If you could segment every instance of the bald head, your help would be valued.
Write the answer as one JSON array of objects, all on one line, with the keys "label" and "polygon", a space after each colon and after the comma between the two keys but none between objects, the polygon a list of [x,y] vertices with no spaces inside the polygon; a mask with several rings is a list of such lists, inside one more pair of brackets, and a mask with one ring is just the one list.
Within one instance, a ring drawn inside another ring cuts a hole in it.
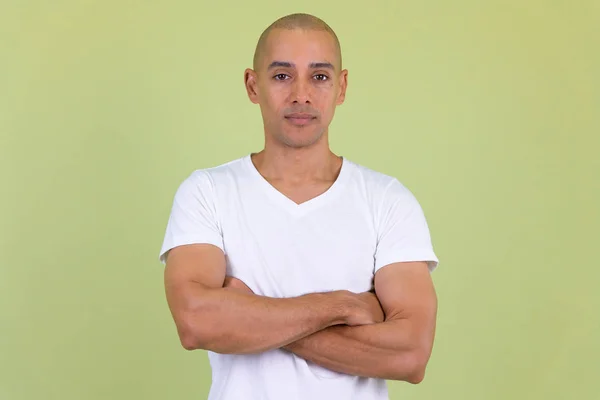
[{"label": "bald head", "polygon": [[342,66],[341,47],[337,36],[333,30],[322,20],[310,14],[297,13],[295,14],[291,14],[278,19],[269,26],[265,30],[261,35],[259,39],[254,53],[253,66],[254,70],[258,69],[261,63],[265,51],[267,39],[272,31],[278,29],[292,30],[296,29],[322,31],[325,31],[329,33],[334,41],[335,46],[339,63],[340,71]]}]

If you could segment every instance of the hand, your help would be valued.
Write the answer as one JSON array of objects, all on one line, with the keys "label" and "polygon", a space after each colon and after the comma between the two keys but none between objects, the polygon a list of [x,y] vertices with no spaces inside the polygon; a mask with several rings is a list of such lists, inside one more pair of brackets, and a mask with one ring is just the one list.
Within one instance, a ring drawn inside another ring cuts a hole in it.
[{"label": "hand", "polygon": [[385,316],[378,299],[374,292],[371,291],[357,294],[349,292],[350,294],[349,305],[350,310],[349,315],[347,318],[346,324],[352,326],[379,323],[384,321]]},{"label": "hand", "polygon": [[374,291],[367,291],[369,292],[360,293],[359,295],[367,304],[370,312],[373,319],[374,323],[379,323],[384,322],[385,318],[384,312],[378,299]]},{"label": "hand", "polygon": [[224,282],[223,287],[238,291],[245,292],[250,294],[254,294],[254,292],[242,281],[241,280],[231,276],[226,276]]}]

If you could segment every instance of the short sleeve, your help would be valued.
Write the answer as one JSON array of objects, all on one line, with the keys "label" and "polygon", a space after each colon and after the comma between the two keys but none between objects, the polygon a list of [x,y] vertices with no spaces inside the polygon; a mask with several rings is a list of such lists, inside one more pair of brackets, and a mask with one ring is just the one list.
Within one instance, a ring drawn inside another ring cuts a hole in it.
[{"label": "short sleeve", "polygon": [[168,251],[177,246],[198,243],[211,244],[224,250],[222,233],[218,222],[215,201],[214,187],[208,173],[200,170],[194,172],[181,183],[176,191],[168,220],[165,234],[158,260],[165,264]]},{"label": "short sleeve", "polygon": [[438,266],[438,259],[433,249],[429,228],[421,206],[413,194],[395,178],[385,190],[378,215],[378,239],[375,257],[375,272],[387,265],[399,262],[427,261],[430,273]]}]

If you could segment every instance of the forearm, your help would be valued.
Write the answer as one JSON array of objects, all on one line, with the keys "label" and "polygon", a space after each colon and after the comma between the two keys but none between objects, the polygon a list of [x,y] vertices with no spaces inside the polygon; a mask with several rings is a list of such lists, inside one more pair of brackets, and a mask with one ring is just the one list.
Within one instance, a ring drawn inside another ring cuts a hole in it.
[{"label": "forearm", "polygon": [[407,381],[413,383],[418,383],[422,378],[427,355],[423,354],[422,348],[414,337],[409,320],[399,319],[371,325],[353,326],[333,326],[313,334],[288,345],[283,348],[307,360],[334,371],[358,376]]},{"label": "forearm", "polygon": [[345,308],[336,293],[313,294],[292,298],[272,298],[250,294],[224,288],[210,289],[191,283],[186,288],[185,303],[176,319],[180,336],[185,348],[196,349],[200,348],[221,353],[232,353],[241,354],[261,352],[281,347],[332,325],[344,323]]}]

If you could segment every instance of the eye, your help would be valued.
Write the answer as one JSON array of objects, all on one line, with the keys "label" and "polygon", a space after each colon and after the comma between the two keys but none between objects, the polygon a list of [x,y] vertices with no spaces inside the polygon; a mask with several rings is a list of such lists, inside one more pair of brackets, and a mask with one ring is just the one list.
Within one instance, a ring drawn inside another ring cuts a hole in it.
[{"label": "eye", "polygon": [[314,76],[317,80],[321,81],[325,81],[329,79],[327,75],[322,74],[318,74]]},{"label": "eye", "polygon": [[281,81],[286,80],[289,76],[286,74],[280,73],[282,74],[278,74],[274,76],[274,79],[277,80]]}]

